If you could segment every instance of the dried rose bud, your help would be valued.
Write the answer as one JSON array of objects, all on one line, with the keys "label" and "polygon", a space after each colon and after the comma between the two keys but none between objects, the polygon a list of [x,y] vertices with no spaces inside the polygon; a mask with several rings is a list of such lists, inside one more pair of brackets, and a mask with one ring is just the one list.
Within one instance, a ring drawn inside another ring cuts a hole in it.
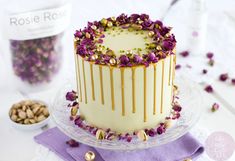
[{"label": "dried rose bud", "polygon": [[148,129],[148,134],[150,137],[154,137],[157,133],[152,127],[149,131]]},{"label": "dried rose bud", "polygon": [[208,63],[210,66],[214,66],[214,62],[215,63],[213,59],[210,59],[208,62]]},{"label": "dried rose bud", "polygon": [[67,141],[66,140],[66,144],[67,144],[71,147],[79,147],[79,143],[76,141],[72,139]]},{"label": "dried rose bud", "polygon": [[210,85],[209,85],[205,87],[204,90],[209,93],[212,93],[213,91],[213,87]]},{"label": "dried rose bud", "polygon": [[208,52],[206,55],[208,59],[212,59],[214,55],[212,52]]},{"label": "dried rose bud", "polygon": [[180,63],[179,65],[178,63],[175,67],[176,70],[180,69],[181,67]]},{"label": "dried rose bud", "polygon": [[203,74],[207,74],[208,71],[205,69],[203,69],[202,72]]},{"label": "dried rose bud", "polygon": [[219,108],[219,104],[215,103],[212,105],[211,111],[212,109],[212,112],[214,112],[218,110]]},{"label": "dried rose bud", "polygon": [[134,55],[133,60],[133,62],[137,64],[141,64],[143,60],[143,58],[142,57],[138,55]]},{"label": "dried rose bud", "polygon": [[71,101],[75,101],[78,97],[75,91],[72,90],[71,92],[67,92],[66,96],[66,100]]},{"label": "dried rose bud", "polygon": [[120,63],[121,65],[126,66],[130,63],[130,59],[125,55],[123,55],[119,57]]},{"label": "dried rose bud", "polygon": [[233,79],[231,79],[232,86],[233,85],[235,85],[235,78]]},{"label": "dried rose bud", "polygon": [[184,51],[179,54],[183,57],[185,57],[189,56],[189,51]]},{"label": "dried rose bud", "polygon": [[62,54],[61,52],[62,44],[61,42],[62,34],[58,34],[60,35],[50,36],[48,37],[29,40],[10,40],[10,47],[12,54],[12,64],[15,75],[22,79],[21,80],[30,84],[34,84],[45,83],[50,82],[54,76],[59,71],[61,64],[61,60]]},{"label": "dried rose bud", "polygon": [[164,125],[160,125],[157,129],[157,132],[160,136],[163,132],[164,134],[166,130]]},{"label": "dried rose bud", "polygon": [[220,81],[226,81],[228,78],[228,74],[226,73],[222,74],[219,76]]},{"label": "dried rose bud", "polygon": [[126,140],[127,142],[131,142],[132,141],[132,137],[130,135],[128,136],[127,136]]},{"label": "dried rose bud", "polygon": [[180,105],[176,104],[171,108],[175,111],[178,112],[179,112],[183,109],[182,108]]}]

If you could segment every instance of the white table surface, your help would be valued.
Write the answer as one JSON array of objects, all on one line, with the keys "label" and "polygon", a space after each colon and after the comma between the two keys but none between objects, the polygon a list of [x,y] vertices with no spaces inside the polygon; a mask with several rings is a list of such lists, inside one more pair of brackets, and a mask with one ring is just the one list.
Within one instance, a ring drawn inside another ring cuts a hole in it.
[{"label": "white table surface", "polygon": [[[206,4],[208,13],[208,21],[206,43],[206,47],[205,52],[212,50],[215,54],[216,67],[212,68],[207,67],[206,63],[205,53],[202,53],[198,56],[191,56],[187,58],[178,57],[178,62],[184,65],[187,64],[194,66],[190,69],[184,68],[176,72],[179,73],[187,71],[194,80],[199,82],[203,81],[212,84],[216,92],[220,95],[220,99],[216,98],[214,94],[203,93],[204,101],[202,105],[203,113],[200,120],[196,125],[206,129],[211,133],[217,131],[222,131],[226,132],[235,138],[235,130],[234,126],[235,118],[235,113],[231,112],[235,110],[235,86],[232,86],[227,83],[221,83],[217,77],[223,72],[229,72],[230,75],[235,77],[235,56],[234,52],[235,44],[235,16],[235,3],[231,0],[206,0]],[[151,14],[155,18],[161,16],[166,9],[170,1],[165,1],[161,0],[157,1],[155,6],[153,1],[141,1],[134,3],[134,1],[108,1],[106,0],[101,2],[89,1],[77,2],[73,1],[73,10],[72,23],[65,36],[66,41],[65,58],[63,73],[64,78],[52,88],[46,91],[30,94],[29,97],[43,100],[50,103],[54,98],[57,91],[61,86],[66,78],[71,77],[74,73],[73,53],[72,44],[72,34],[74,30],[83,26],[88,20],[92,20],[111,15],[116,15],[122,12],[132,13],[133,12],[145,12]],[[1,101],[0,106],[0,161],[31,161],[35,155],[35,149],[39,146],[34,142],[33,137],[41,132],[41,129],[33,131],[22,131],[12,127],[8,118],[8,110],[12,104],[24,98],[15,88],[16,84],[9,73],[10,69],[8,61],[9,57],[6,52],[6,48],[4,40],[1,37],[0,42],[5,45],[0,45],[0,98]],[[189,0],[181,0],[168,12],[164,21],[168,24],[174,26],[178,42],[178,51],[187,49],[191,45],[186,42],[183,25],[189,20],[183,17],[187,11]],[[209,110],[214,101],[218,103],[222,106],[217,112],[213,113]],[[199,72],[204,67],[206,67],[212,72],[203,78]],[[229,107],[221,101],[222,97],[229,105]],[[235,161],[235,154],[228,160]],[[52,120],[48,126],[53,127],[54,125]],[[161,9],[158,9],[158,5],[162,5]],[[102,5],[103,9],[97,7]],[[197,62],[194,60],[201,60]]]}]

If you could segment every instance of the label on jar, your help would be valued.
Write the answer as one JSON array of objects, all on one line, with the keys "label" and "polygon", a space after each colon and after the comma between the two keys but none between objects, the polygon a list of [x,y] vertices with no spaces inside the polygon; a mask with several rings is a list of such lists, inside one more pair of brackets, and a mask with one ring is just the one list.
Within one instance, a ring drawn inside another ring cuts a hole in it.
[{"label": "label on jar", "polygon": [[39,38],[46,37],[58,34],[64,31],[69,24],[70,20],[71,11],[71,7],[70,3],[65,5],[57,8],[46,9],[16,14],[12,14],[7,17],[6,24],[5,23],[7,32],[5,33],[6,35],[9,39],[18,40],[26,40]]}]

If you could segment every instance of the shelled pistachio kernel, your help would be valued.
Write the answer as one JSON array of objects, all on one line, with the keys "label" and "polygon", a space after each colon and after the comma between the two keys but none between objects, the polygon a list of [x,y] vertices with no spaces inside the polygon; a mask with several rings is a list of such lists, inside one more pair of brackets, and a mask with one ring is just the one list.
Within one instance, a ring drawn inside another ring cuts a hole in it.
[{"label": "shelled pistachio kernel", "polygon": [[40,103],[36,101],[28,100],[24,101],[22,101],[18,103],[12,105],[12,106],[9,112],[9,116],[11,120],[17,123],[28,125],[28,124],[32,124],[43,121],[44,120],[49,116],[49,112],[45,104]]},{"label": "shelled pistachio kernel", "polygon": [[176,96],[177,94],[178,96],[179,92],[178,86],[174,85],[173,87],[173,91]]},{"label": "shelled pistachio kernel", "polygon": [[160,51],[161,49],[162,51],[162,47],[159,45],[157,45],[156,49]]},{"label": "shelled pistachio kernel", "polygon": [[71,116],[76,116],[76,115],[78,111],[78,107],[77,106],[73,106],[71,109]]},{"label": "shelled pistachio kernel", "polygon": [[110,65],[116,65],[117,62],[116,59],[112,58],[109,60]]},{"label": "shelled pistachio kernel", "polygon": [[141,130],[137,132],[137,136],[139,139],[143,141],[147,141],[148,139],[148,137],[144,130]]},{"label": "shelled pistachio kernel", "polygon": [[100,129],[98,131],[97,129],[96,136],[97,140],[103,140],[105,137],[105,131]]},{"label": "shelled pistachio kernel", "polygon": [[152,37],[154,34],[153,30],[152,32],[151,30],[148,34],[149,37]]},{"label": "shelled pistachio kernel", "polygon": [[192,159],[190,158],[188,158],[183,161],[192,161]]},{"label": "shelled pistachio kernel", "polygon": [[112,27],[113,25],[113,23],[109,21],[107,24],[108,27]]},{"label": "shelled pistachio kernel", "polygon": [[102,26],[106,26],[108,22],[108,20],[104,18],[101,20],[101,22]]},{"label": "shelled pistachio kernel", "polygon": [[84,157],[86,161],[94,161],[95,159],[95,153],[91,151],[87,151],[89,152],[86,152]]},{"label": "shelled pistachio kernel", "polygon": [[130,26],[136,30],[141,30],[142,28],[142,26],[141,25],[133,24]]},{"label": "shelled pistachio kernel", "polygon": [[95,54],[91,56],[91,58],[93,61],[97,59],[99,57],[97,56],[99,55]]},{"label": "shelled pistachio kernel", "polygon": [[94,30],[98,29],[97,28],[97,26],[93,25],[90,27]]},{"label": "shelled pistachio kernel", "polygon": [[113,50],[107,50],[106,53],[106,55],[112,56],[115,55]]}]

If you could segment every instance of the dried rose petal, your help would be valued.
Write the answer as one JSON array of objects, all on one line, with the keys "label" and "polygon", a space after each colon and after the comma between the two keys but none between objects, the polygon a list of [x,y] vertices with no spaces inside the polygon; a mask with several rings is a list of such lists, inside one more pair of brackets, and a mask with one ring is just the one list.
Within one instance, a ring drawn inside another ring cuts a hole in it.
[{"label": "dried rose petal", "polygon": [[209,85],[205,87],[204,90],[209,93],[212,93],[213,91],[213,87],[210,85]]},{"label": "dried rose petal", "polygon": [[206,55],[208,59],[212,59],[214,55],[212,52],[208,52]]},{"label": "dried rose petal", "polygon": [[178,63],[175,67],[176,70],[180,69],[181,67],[180,63],[179,65]]},{"label": "dried rose petal", "polygon": [[179,54],[183,57],[185,57],[189,56],[189,51],[184,51]]},{"label": "dried rose petal", "polygon": [[214,112],[218,110],[219,108],[219,104],[215,103],[212,105],[211,111],[212,109],[212,112]]},{"label": "dried rose petal", "polygon": [[222,74],[219,76],[220,81],[226,81],[228,78],[228,74],[226,73]]}]

